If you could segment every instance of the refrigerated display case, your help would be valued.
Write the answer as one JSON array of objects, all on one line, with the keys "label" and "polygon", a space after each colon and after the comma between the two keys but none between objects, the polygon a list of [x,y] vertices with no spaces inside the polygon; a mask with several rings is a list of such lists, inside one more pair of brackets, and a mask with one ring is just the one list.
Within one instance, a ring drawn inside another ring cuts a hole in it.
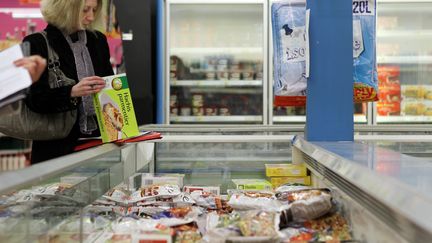
[{"label": "refrigerated display case", "polygon": [[432,84],[430,78],[432,70],[431,67],[432,61],[430,41],[432,37],[431,33],[432,29],[431,19],[432,5],[432,1],[402,1],[383,0],[378,1],[377,38],[377,54],[379,82],[380,101],[377,102],[377,123],[430,123],[432,120],[431,112],[432,106],[430,94],[431,94]]},{"label": "refrigerated display case", "polygon": [[[1,174],[0,179],[1,203],[5,203],[11,192],[23,189],[35,190],[48,183],[66,183],[74,185],[67,190],[74,195],[74,202],[64,201],[60,195],[30,205],[19,203],[1,217],[0,238],[28,242],[32,241],[49,242],[66,238],[76,242],[98,242],[88,237],[93,230],[102,231],[111,228],[106,221],[94,221],[84,208],[110,189],[121,183],[130,183],[130,178],[135,178],[135,172],[171,172],[184,174],[184,184],[194,184],[220,186],[224,194],[227,188],[233,188],[231,179],[254,178],[265,178],[264,163],[305,163],[310,171],[314,186],[331,188],[334,199],[343,210],[350,223],[350,229],[354,242],[429,242],[432,236],[432,231],[430,221],[432,209],[430,173],[432,169],[432,161],[404,155],[395,150],[384,149],[373,142],[308,142],[298,136],[292,142],[295,132],[291,129],[274,127],[253,129],[229,128],[220,127],[219,131],[211,127],[207,130],[195,131],[188,129],[175,129],[165,132],[162,140],[149,141],[121,146],[108,144],[42,163],[18,172]],[[67,230],[59,235],[58,229]],[[122,228],[123,232],[127,232],[127,226]]]},{"label": "refrigerated display case", "polygon": [[[229,2],[225,1],[167,1],[166,28],[167,41],[166,54],[166,94],[165,111],[166,123],[257,123],[272,124],[305,123],[305,107],[274,107],[272,83],[273,76],[272,53],[272,42],[270,6],[275,0]],[[432,118],[430,114],[432,85],[429,79],[431,75],[429,32],[431,28],[430,13],[432,9],[432,1],[411,1],[377,0],[377,34],[376,39],[380,102],[354,104],[354,121],[358,124],[384,124],[395,123],[399,124],[430,123]],[[245,55],[246,66],[251,66],[255,73],[262,69],[262,81],[254,73],[252,80],[242,80],[242,70],[239,74],[230,69],[243,65],[235,61]],[[226,106],[227,102],[234,104],[235,116]],[[245,9],[239,13],[231,14],[235,9]],[[208,23],[205,28],[196,22]],[[219,72],[218,68],[228,70],[227,72]],[[245,29],[251,30],[248,34],[243,34]],[[254,19],[245,23],[248,17]],[[237,75],[241,80],[234,79]],[[231,21],[227,25],[224,21]],[[226,113],[232,116],[225,117]]]},{"label": "refrigerated display case", "polygon": [[[430,216],[432,181],[429,175],[432,171],[432,164],[430,160],[420,159],[405,155],[396,151],[385,149],[373,143],[335,142],[309,142],[300,137],[293,142],[293,161],[305,162],[311,171],[313,176],[312,180],[323,181],[336,187],[338,191],[354,200],[354,205],[361,205],[362,210],[350,208],[352,224],[355,239],[362,239],[367,242],[429,242],[432,238],[432,226],[429,221]],[[380,231],[387,231],[390,235],[382,235]]]},{"label": "refrigerated display case", "polygon": [[[150,162],[148,158],[152,153],[152,145],[148,144],[119,146],[112,144],[106,144],[98,147],[51,160],[20,170],[0,174],[0,202],[2,209],[0,232],[0,241],[5,242],[65,242],[66,238],[49,236],[49,231],[56,228],[59,224],[72,217],[84,218],[87,213],[82,211],[83,207],[97,199],[111,188],[123,182],[138,170],[148,171]],[[82,242],[87,240],[79,224],[69,225],[68,233],[72,237],[67,241]],[[147,151],[145,158],[140,151]]]},{"label": "refrigerated display case", "polygon": [[263,124],[267,123],[266,117],[267,105],[266,97],[267,87],[267,4],[265,0],[210,1],[189,0],[167,0],[165,7],[166,12],[165,91],[165,123],[230,123]]}]

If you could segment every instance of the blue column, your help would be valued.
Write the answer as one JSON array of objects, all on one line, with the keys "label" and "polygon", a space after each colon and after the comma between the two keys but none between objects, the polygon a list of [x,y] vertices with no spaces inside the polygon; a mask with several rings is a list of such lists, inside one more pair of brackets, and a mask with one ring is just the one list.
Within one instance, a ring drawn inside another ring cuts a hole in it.
[{"label": "blue column", "polygon": [[308,141],[353,141],[353,52],[352,43],[353,39],[352,20],[352,0],[307,0],[307,7],[310,11],[309,35],[310,55],[310,74],[307,87],[306,125],[305,136]]},{"label": "blue column", "polygon": [[164,123],[164,68],[163,70],[164,64],[163,50],[164,46],[163,35],[164,31],[163,22],[163,16],[164,16],[163,12],[164,6],[163,7],[164,1],[162,0],[157,0],[156,27],[156,69],[156,124],[160,124]]}]

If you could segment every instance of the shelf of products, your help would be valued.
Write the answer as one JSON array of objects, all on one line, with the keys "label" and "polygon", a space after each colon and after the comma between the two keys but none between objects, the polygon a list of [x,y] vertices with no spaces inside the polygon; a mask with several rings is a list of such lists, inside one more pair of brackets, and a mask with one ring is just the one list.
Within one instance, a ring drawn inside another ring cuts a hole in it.
[{"label": "shelf of products", "polygon": [[0,172],[11,171],[21,169],[27,167],[30,163],[31,145],[31,141],[26,141],[12,138],[1,135],[0,136]]},{"label": "shelf of products", "polygon": [[[300,123],[305,123],[306,121],[306,117],[304,116],[274,116],[273,119],[274,122],[277,123],[293,122]],[[362,115],[355,115],[354,118],[354,122],[357,123],[366,123],[367,121],[366,116]]]},{"label": "shelf of products", "polygon": [[428,123],[432,122],[432,117],[428,116],[402,116],[404,117],[396,116],[379,116],[381,117],[377,117],[377,122],[380,123],[424,123]]},{"label": "shelf of products", "polygon": [[377,59],[377,63],[380,64],[432,64],[432,56],[378,56]]},{"label": "shelf of products", "polygon": [[[405,239],[394,240],[410,242],[425,241],[432,238],[432,228],[427,219],[431,216],[425,214],[425,209],[431,207],[430,193],[432,192],[432,181],[429,175],[432,170],[432,162],[403,155],[398,152],[382,148],[373,143],[360,143],[320,142],[308,142],[299,137],[293,144],[295,148],[292,153],[298,153],[298,159],[305,162],[311,170],[321,175],[329,173],[328,180],[345,193],[356,198],[356,202],[362,205],[377,218],[387,223],[387,227],[391,229],[395,235]],[[371,228],[369,232],[361,236],[365,237],[376,234],[376,229]],[[353,227],[362,226],[353,223]],[[365,241],[376,241],[370,238]],[[404,207],[399,206],[404,202]],[[403,222],[399,220],[402,216]],[[345,179],[340,180],[341,176]]]},{"label": "shelf of products", "polygon": [[217,55],[221,53],[232,54],[259,54],[263,52],[262,48],[260,47],[252,47],[239,46],[237,47],[183,47],[173,48],[170,50],[172,55],[192,55],[196,54],[203,55],[203,54],[208,55]]},{"label": "shelf of products", "polygon": [[265,23],[266,1],[217,2],[189,2],[167,1],[166,6],[167,11],[166,20],[168,30],[166,52],[166,86],[167,99],[165,110],[165,123],[251,123],[260,124],[264,123],[265,105],[265,87],[267,83],[264,68],[266,64],[265,52],[267,45],[264,37],[267,27]]},{"label": "shelf of products", "polygon": [[264,84],[262,80],[171,80],[171,83],[170,83],[172,87],[180,87],[184,86],[193,87],[236,87],[251,86],[255,86],[260,87]]},{"label": "shelf of products", "polygon": [[432,50],[429,43],[432,36],[432,25],[430,24],[429,17],[432,11],[432,2],[428,1],[418,1],[414,2],[404,1],[378,1],[378,6],[379,12],[377,20],[377,54],[379,85],[379,96],[380,100],[377,103],[377,114],[376,121],[383,124],[394,123],[431,123],[429,111],[431,107],[428,95],[431,82],[432,69],[429,67],[432,62]]},{"label": "shelf of products", "polygon": [[233,115],[227,116],[207,116],[170,116],[171,122],[193,123],[196,122],[209,122],[226,123],[237,122],[256,123],[262,120],[262,116],[237,116]]}]

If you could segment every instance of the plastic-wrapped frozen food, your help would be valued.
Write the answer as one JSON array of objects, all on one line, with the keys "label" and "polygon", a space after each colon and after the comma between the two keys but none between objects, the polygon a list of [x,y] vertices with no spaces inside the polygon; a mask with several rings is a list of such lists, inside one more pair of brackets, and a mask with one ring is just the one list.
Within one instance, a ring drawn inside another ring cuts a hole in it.
[{"label": "plastic-wrapped frozen food", "polygon": [[326,214],[331,210],[332,206],[332,198],[329,189],[306,189],[308,190],[292,191],[280,192],[275,195],[281,201],[287,201],[289,208],[282,212],[281,222],[283,226],[284,225],[292,221],[297,222],[301,222],[303,221],[317,218]]},{"label": "plastic-wrapped frozen food", "polygon": [[71,184],[59,183],[53,183],[55,184],[51,184],[32,188],[33,193],[37,195],[53,195],[60,194],[65,195],[72,196],[75,190],[73,190],[73,188]]},{"label": "plastic-wrapped frozen food", "polygon": [[278,213],[262,211],[251,210],[251,211],[240,212],[241,218],[239,223],[239,227],[243,236],[259,236],[278,237],[279,223],[279,217],[280,217]]},{"label": "plastic-wrapped frozen food", "polygon": [[227,238],[231,236],[241,236],[241,232],[237,224],[240,222],[240,216],[237,212],[233,212],[228,214],[219,214],[215,212],[209,212],[206,217],[205,233],[203,237],[203,241],[206,242],[225,243]]},{"label": "plastic-wrapped frozen food", "polygon": [[240,234],[239,230],[234,229],[230,228],[214,228],[206,233],[203,237],[202,240],[203,242],[214,243],[223,243],[227,242],[227,239],[231,237],[235,237],[240,236]]},{"label": "plastic-wrapped frozen food", "polygon": [[191,196],[187,193],[182,192],[178,195],[173,197],[167,197],[169,198],[164,197],[156,198],[145,199],[144,201],[139,201],[135,204],[138,206],[150,206],[148,205],[157,206],[167,206],[174,207],[189,206],[195,204],[195,202]]},{"label": "plastic-wrapped frozen food", "polygon": [[260,192],[238,191],[232,191],[228,203],[233,209],[238,210],[245,210],[258,209],[276,212],[283,210],[283,204],[275,198],[273,193],[269,192]]},{"label": "plastic-wrapped frozen food", "polygon": [[227,204],[227,200],[223,199],[220,195],[216,195],[209,192],[201,191],[192,191],[191,196],[197,205],[206,208],[206,209],[215,210],[222,212],[228,212],[232,211],[232,208]]},{"label": "plastic-wrapped frozen food", "polygon": [[274,104],[277,106],[304,106],[306,102],[306,89],[307,85],[306,68],[306,51],[305,24],[306,0],[285,0],[287,1],[276,2],[272,4],[271,10],[273,38],[273,54]]},{"label": "plastic-wrapped frozen food", "polygon": [[71,201],[75,190],[72,185],[63,183],[52,183],[54,184],[49,184],[41,186],[37,186],[32,188],[28,190],[21,190],[13,194],[10,199],[4,202],[14,202],[12,201],[18,202],[39,201],[46,198],[54,197],[54,196],[58,198],[62,197],[66,200],[70,199]]},{"label": "plastic-wrapped frozen food", "polygon": [[314,242],[318,241],[318,239],[316,231],[309,229],[301,227],[302,228],[287,228],[280,231],[281,234],[282,242],[292,242],[296,243],[305,242]]},{"label": "plastic-wrapped frozen food", "polygon": [[330,215],[314,220],[309,220],[303,223],[304,227],[311,229],[317,232],[318,236],[318,241],[347,241],[352,240],[351,231],[347,221],[343,216],[337,213]]},{"label": "plastic-wrapped frozen food", "polygon": [[139,190],[132,192],[131,196],[130,197],[130,202],[135,203],[140,201],[144,201],[157,198],[172,198],[180,195],[181,191],[178,185],[170,185],[166,184],[168,185],[153,185],[144,187],[139,189]]},{"label": "plastic-wrapped frozen food", "polygon": [[301,190],[310,189],[311,187],[298,184],[287,184],[280,186],[277,188],[275,190],[276,193],[291,192]]},{"label": "plastic-wrapped frozen food", "polygon": [[203,238],[202,237],[196,225],[197,224],[190,224],[182,225],[174,227],[175,235],[175,243],[192,243],[199,242]]},{"label": "plastic-wrapped frozen food", "polygon": [[103,196],[104,198],[121,204],[128,204],[128,202],[130,198],[130,192],[124,189],[120,188],[114,188],[110,190],[104,195]]}]

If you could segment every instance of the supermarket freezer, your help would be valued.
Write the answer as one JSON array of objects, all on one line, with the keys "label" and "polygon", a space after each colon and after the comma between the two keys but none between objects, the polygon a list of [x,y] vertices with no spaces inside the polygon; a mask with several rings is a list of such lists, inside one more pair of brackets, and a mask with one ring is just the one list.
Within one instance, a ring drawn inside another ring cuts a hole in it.
[{"label": "supermarket freezer", "polygon": [[[137,172],[173,172],[185,174],[184,184],[220,185],[223,192],[232,186],[231,179],[246,178],[265,178],[264,163],[276,163],[305,162],[310,170],[314,186],[324,186],[332,189],[334,198],[340,202],[351,225],[353,238],[357,241],[364,242],[425,242],[430,239],[432,230],[428,220],[432,207],[430,190],[432,181],[424,176],[430,169],[432,165],[428,160],[418,159],[401,154],[397,151],[381,148],[373,142],[316,144],[305,141],[300,137],[291,142],[295,134],[286,131],[278,132],[272,129],[257,129],[261,131],[224,131],[221,127],[219,133],[194,132],[189,129],[174,133],[166,132],[162,140],[144,142],[118,147],[112,144],[108,144],[46,162],[39,165],[13,173],[0,174],[2,201],[13,191],[21,189],[34,189],[47,183],[67,182],[73,184],[82,203],[74,205],[66,212],[64,205],[51,206],[49,214],[44,214],[41,205],[36,204],[21,209],[23,214],[15,214],[13,218],[2,217],[3,223],[1,237],[13,237],[4,239],[16,239],[28,241],[48,241],[47,233],[69,217],[81,217],[80,225],[85,225],[83,208],[120,183],[129,181],[130,176]],[[87,234],[82,227],[77,227],[78,241],[84,241]],[[354,161],[359,161],[376,169],[375,171],[359,168]],[[406,169],[414,169],[416,173],[424,173],[419,176],[405,174]],[[378,154],[386,154],[385,161],[376,159]],[[338,154],[338,149],[342,149],[344,153]],[[40,210],[39,214],[35,214],[35,209]],[[361,181],[357,178],[368,178]],[[34,228],[35,223],[40,226]]]}]

